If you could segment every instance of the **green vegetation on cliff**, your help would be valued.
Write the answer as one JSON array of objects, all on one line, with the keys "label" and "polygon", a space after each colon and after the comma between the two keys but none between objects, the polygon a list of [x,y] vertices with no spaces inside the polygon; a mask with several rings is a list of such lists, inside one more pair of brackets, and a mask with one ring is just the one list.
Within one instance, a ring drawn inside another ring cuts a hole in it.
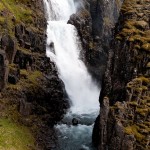
[{"label": "green vegetation on cliff", "polygon": [[[134,71],[133,79],[127,84],[126,89],[127,97],[123,100],[119,101],[126,101],[125,104],[118,102],[113,106],[111,108],[111,112],[115,112],[115,118],[123,123],[124,130],[125,134],[129,135],[133,135],[135,139],[135,148],[142,150],[149,149],[150,147],[149,143],[150,125],[148,122],[150,121],[150,70],[149,66],[150,52],[150,38],[149,19],[150,9],[149,11],[150,4],[148,0],[125,0],[121,10],[122,14],[122,24],[118,27],[121,27],[119,31],[116,36],[116,40],[119,41],[125,45],[128,51],[132,57],[131,61],[132,65],[131,67],[135,66]],[[125,63],[130,63],[126,61]]]},{"label": "green vegetation on cliff", "polygon": [[[34,8],[36,6],[33,6],[35,2],[34,1],[32,2],[29,0],[1,0],[0,3],[0,12],[1,10],[0,17],[0,27],[1,31],[9,33],[12,37],[13,35],[14,37],[15,31],[14,29],[17,24],[25,24],[27,28],[28,27],[29,27],[37,31],[41,30],[37,28],[36,27],[36,18],[39,17],[39,18],[42,17],[41,11]],[[42,31],[42,28],[41,29]]]},{"label": "green vegetation on cliff", "polygon": [[[111,45],[112,47],[110,51],[107,69],[106,70],[105,77],[102,89],[102,94],[100,98],[101,103],[100,124],[100,136],[101,144],[100,142],[101,149],[105,149],[106,145],[110,150],[115,149],[122,149],[126,150],[130,149],[135,150],[150,150],[150,85],[150,21],[150,0],[125,0],[123,4],[118,22],[115,29],[114,36],[115,37],[112,41]],[[105,99],[106,95],[108,97],[111,107],[106,103]]]},{"label": "green vegetation on cliff", "polygon": [[20,125],[14,122],[9,119],[1,118],[0,121],[0,149],[3,150],[30,150],[34,148],[34,141],[35,143],[33,136],[27,127]]},{"label": "green vegetation on cliff", "polygon": [[1,10],[0,21],[1,29],[3,32],[7,32],[11,34],[9,35],[14,35],[14,30],[13,30],[16,24],[23,22],[24,23],[27,25],[29,24],[30,25],[33,21],[33,12],[30,8],[25,5],[24,4],[27,4],[28,1],[24,2],[25,3],[23,4],[24,3],[14,0],[1,0],[0,3],[0,12]]},{"label": "green vegetation on cliff", "polygon": [[45,52],[44,46],[45,34],[45,30],[46,30],[44,13],[43,6],[39,5],[44,1],[40,0],[36,1],[26,0],[0,0],[0,42],[0,56],[4,61],[4,65],[0,64],[1,75],[4,75],[0,81],[0,85],[3,83],[2,90],[0,86],[0,150],[27,150],[36,149],[35,130],[36,130],[32,125],[30,117],[27,117],[27,112],[29,115],[30,109],[30,104],[25,100],[27,99],[25,94],[30,90],[30,94],[36,94],[38,89],[42,84],[40,78],[44,76],[41,71],[36,67],[35,62],[40,64],[41,58],[44,62]]},{"label": "green vegetation on cliff", "polygon": [[133,43],[134,44],[133,51],[134,49],[141,50],[150,51],[150,35],[149,24],[149,20],[148,16],[150,13],[149,6],[149,2],[150,1],[146,0],[143,2],[139,0],[134,0],[130,1],[126,0],[122,8],[122,12],[124,13],[124,19],[126,20],[123,26],[121,31],[119,33],[116,38],[119,40],[128,40],[128,41]]}]

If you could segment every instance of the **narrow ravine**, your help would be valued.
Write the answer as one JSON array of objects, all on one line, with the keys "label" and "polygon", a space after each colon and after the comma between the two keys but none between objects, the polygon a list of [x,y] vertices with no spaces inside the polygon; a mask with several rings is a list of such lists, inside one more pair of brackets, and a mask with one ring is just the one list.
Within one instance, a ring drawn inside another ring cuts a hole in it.
[{"label": "narrow ravine", "polygon": [[[61,123],[55,126],[56,129],[59,134],[58,141],[58,147],[54,150],[93,150],[91,140],[93,124],[96,117],[98,115],[99,105],[98,99],[100,90],[89,74],[85,65],[80,58],[80,51],[82,50],[80,41],[78,37],[76,29],[73,25],[67,24],[67,22],[72,14],[76,12],[76,8],[77,4],[72,0],[44,0],[44,1],[48,23],[47,28],[47,55],[51,60],[55,62],[59,72],[59,76],[65,84],[65,88],[71,103],[71,107]],[[71,125],[71,123],[73,118],[76,118],[80,123],[76,126]]]}]

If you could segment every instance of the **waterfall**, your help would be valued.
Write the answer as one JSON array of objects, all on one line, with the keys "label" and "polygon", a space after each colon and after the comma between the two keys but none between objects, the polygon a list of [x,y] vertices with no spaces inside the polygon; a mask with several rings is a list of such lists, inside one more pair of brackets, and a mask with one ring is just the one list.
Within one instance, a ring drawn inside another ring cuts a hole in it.
[{"label": "waterfall", "polygon": [[[80,58],[80,53],[82,49],[81,45],[76,29],[73,25],[67,24],[67,22],[72,14],[76,12],[76,5],[74,0],[44,0],[45,8],[48,21],[47,30],[47,50],[46,52],[48,57],[53,61],[54,61],[58,69],[59,75],[63,82],[64,82],[66,91],[71,102],[71,107],[67,115],[68,118],[72,118],[74,115],[79,117],[84,122],[84,118],[91,118],[92,122],[90,126],[83,125],[79,125],[77,128],[73,126],[69,127],[66,125],[58,125],[56,128],[63,130],[63,134],[67,137],[67,133],[71,135],[71,133],[74,134],[78,137],[82,135],[82,130],[85,134],[87,136],[87,133],[91,135],[93,121],[98,113],[99,108],[99,104],[98,100],[99,96],[99,92],[100,90],[92,79],[90,75],[87,70],[86,66]],[[74,131],[78,131],[79,134],[75,134]],[[67,150],[75,150],[71,148]],[[60,148],[61,150],[64,148]],[[73,138],[75,137],[70,136]]]}]

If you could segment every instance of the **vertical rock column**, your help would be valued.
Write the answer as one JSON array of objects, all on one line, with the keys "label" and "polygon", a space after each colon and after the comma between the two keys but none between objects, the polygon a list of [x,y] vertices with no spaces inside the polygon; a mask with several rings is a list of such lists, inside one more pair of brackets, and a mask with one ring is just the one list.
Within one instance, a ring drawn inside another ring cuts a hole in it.
[{"label": "vertical rock column", "polygon": [[8,75],[8,68],[7,65],[8,67],[8,62],[6,60],[6,55],[4,51],[0,50],[0,93],[5,86],[7,81]]}]

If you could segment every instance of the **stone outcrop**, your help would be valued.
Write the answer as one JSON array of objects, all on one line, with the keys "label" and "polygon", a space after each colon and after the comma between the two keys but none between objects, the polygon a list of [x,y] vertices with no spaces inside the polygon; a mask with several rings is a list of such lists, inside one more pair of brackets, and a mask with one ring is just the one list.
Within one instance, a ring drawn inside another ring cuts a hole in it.
[{"label": "stone outcrop", "polygon": [[6,58],[6,54],[2,51],[0,49],[0,70],[1,74],[0,75],[0,93],[1,91],[5,86],[8,78],[8,67],[7,69],[8,64]]},{"label": "stone outcrop", "polygon": [[118,19],[120,9],[122,4],[122,0],[113,0],[108,1],[104,0],[95,0],[89,1],[90,0],[86,0],[82,1],[83,6],[79,8],[79,11],[71,16],[69,21],[67,22],[74,25],[77,29],[79,36],[81,39],[83,49],[82,54],[82,58],[87,66],[87,67],[89,71],[93,76],[93,77],[97,79],[97,82],[101,83],[100,82],[104,73],[108,56],[109,44],[112,38],[112,33],[111,31]]},{"label": "stone outcrop", "polygon": [[[100,109],[100,116],[96,123],[94,131],[98,131],[98,134],[94,132],[93,137],[94,140],[99,140],[99,143],[94,142],[100,150],[141,150],[146,150],[150,149],[150,145],[149,144],[150,140],[149,136],[150,128],[149,124],[150,120],[149,112],[150,110],[149,104],[150,92],[150,77],[149,73],[150,49],[149,45],[150,29],[150,20],[149,16],[150,12],[150,2],[147,0],[125,0],[121,10],[120,16],[114,32],[114,39],[112,40],[111,47],[109,54],[105,76],[103,81],[101,94],[100,97],[101,108]],[[110,105],[106,104],[106,97],[109,101]]]}]

